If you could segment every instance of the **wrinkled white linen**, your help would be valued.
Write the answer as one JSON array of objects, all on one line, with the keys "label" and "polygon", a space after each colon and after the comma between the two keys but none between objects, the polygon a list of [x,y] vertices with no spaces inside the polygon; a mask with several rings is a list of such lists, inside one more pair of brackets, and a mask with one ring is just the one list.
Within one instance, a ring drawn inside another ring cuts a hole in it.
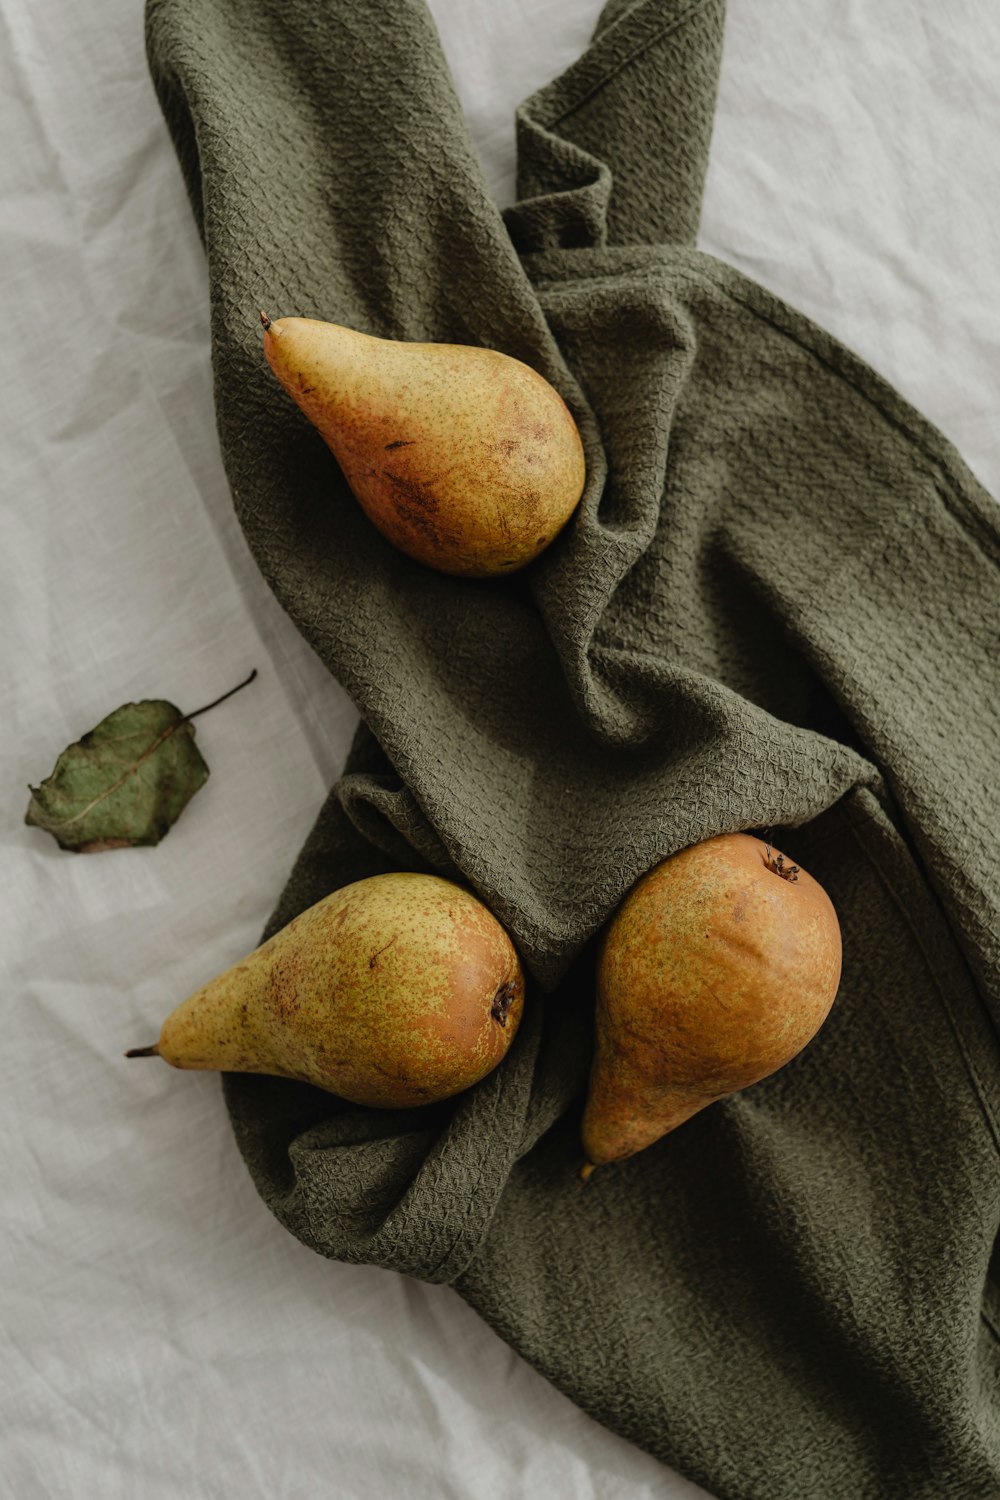
[{"label": "wrinkled white linen", "polygon": [[[154,1039],[161,1018],[183,995],[252,947],[345,751],[356,715],[262,585],[233,517],[212,419],[205,263],[146,70],[138,0],[0,0],[0,227],[3,324],[0,556],[2,892],[0,947],[6,1020],[0,1066],[3,1191],[0,1333],[0,1492],[17,1500],[332,1496],[475,1500],[549,1494],[556,1500],[681,1500],[702,1493],[585,1416],[514,1355],[453,1293],[377,1270],[326,1263],[285,1234],[256,1197],[230,1135],[217,1079],[121,1059],[124,1048]],[[993,413],[1000,381],[1000,102],[995,88],[1000,12],[980,0],[946,10],[930,0],[884,0],[881,4],[731,0],[702,243],[814,317],[864,356],[950,436],[993,494],[1000,492],[1000,437]],[[163,695],[188,710],[226,690],[255,665],[259,680],[197,725],[212,777],[160,848],[74,858],[22,823],[28,783],[45,777],[62,747],[127,698]],[[431,0],[490,186],[503,203],[513,198],[513,106],[583,49],[598,0]]]}]

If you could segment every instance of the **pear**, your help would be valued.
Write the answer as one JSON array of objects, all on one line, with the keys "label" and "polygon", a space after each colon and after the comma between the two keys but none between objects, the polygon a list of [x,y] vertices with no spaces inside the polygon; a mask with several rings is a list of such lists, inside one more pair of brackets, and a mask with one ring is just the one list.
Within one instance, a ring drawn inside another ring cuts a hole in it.
[{"label": "pear", "polygon": [[839,922],[829,896],[818,882],[761,839],[736,832],[702,841],[663,861],[637,882],[609,923],[598,947],[595,1046],[582,1127],[584,1181],[597,1165],[627,1158],[669,1133],[706,1106],[773,1073],[800,1052],[824,1022],[839,988],[842,952]]},{"label": "pear", "polygon": [[579,503],[586,476],[579,430],[561,397],[539,373],[512,357],[485,347],[379,339],[329,322],[295,317],[271,320],[262,312],[265,354],[279,382],[323,436],[366,515],[392,544],[418,561],[446,573],[476,578],[507,574],[526,565],[551,543]]},{"label": "pear", "polygon": [[504,928],[475,896],[448,880],[415,873],[391,873],[348,884],[305,911],[248,956],[196,992],[167,1017],[156,1045],[131,1050],[126,1057],[158,1055],[174,1067],[269,1074],[306,1081],[359,1104],[390,1108],[414,1106],[446,1098],[470,1087],[502,1061],[517,1030],[523,1007],[524,983],[518,956]]}]

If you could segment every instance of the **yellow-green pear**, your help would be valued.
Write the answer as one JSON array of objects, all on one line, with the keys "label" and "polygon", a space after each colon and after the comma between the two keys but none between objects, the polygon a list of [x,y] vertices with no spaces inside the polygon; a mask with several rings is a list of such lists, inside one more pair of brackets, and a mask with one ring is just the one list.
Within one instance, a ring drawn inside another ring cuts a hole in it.
[{"label": "yellow-green pear", "polygon": [[651,1145],[707,1106],[772,1074],[804,1048],[825,1020],[839,987],[842,956],[839,922],[828,894],[816,880],[763,840],[735,832],[700,841],[657,865],[634,886],[605,929],[598,952],[595,1048],[582,1124],[585,1181],[596,1165],[621,1160]]},{"label": "yellow-green pear", "polygon": [[268,1074],[303,1080],[360,1104],[389,1108],[413,1106],[446,1098],[472,1086],[502,1061],[516,1032],[523,1008],[524,982],[518,956],[504,928],[474,895],[448,880],[415,873],[391,873],[344,886],[305,911],[256,950],[184,1001],[165,1021],[157,1045],[131,1050],[126,1056],[158,1055],[174,1067]]},{"label": "yellow-green pear", "polygon": [[553,386],[529,366],[501,352],[477,346],[386,340],[320,320],[292,317],[271,320],[262,312],[265,354],[280,383],[323,436],[367,516],[391,543],[414,559],[443,572],[470,577],[502,575],[523,567],[551,543],[579,503],[585,480],[584,452],[574,419]]}]

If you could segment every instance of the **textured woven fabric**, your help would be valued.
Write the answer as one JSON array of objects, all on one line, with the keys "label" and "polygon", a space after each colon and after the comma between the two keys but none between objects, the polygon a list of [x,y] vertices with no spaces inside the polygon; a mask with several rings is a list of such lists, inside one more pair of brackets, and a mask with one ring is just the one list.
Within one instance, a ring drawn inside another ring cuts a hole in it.
[{"label": "textured woven fabric", "polygon": [[[364,1111],[294,1082],[232,1076],[225,1091],[237,1138],[263,1199],[294,1234],[323,1254],[451,1283],[512,1345],[592,1414],[723,1497],[760,1500],[967,1500],[1000,1494],[1000,1302],[989,1266],[999,1223],[1000,927],[997,663],[1000,644],[1000,514],[945,439],[849,351],[760,287],[694,248],[723,29],[722,0],[611,0],[585,55],[519,112],[519,203],[501,215],[486,193],[428,12],[417,0],[377,8],[332,0],[148,0],[150,65],[205,241],[211,285],[218,424],[238,515],[264,575],[300,629],[357,702],[366,724],[282,895],[269,932],[339,884],[392,867],[437,869],[475,887],[517,940],[532,981],[525,1021],[507,1061],[476,1089],[445,1105],[406,1113]],[[845,966],[840,996],[821,1035],[789,1066],[580,1189],[578,1129],[593,1014],[593,937],[630,884],[660,858],[704,836],[761,827],[827,887],[842,920]],[[366,521],[327,450],[266,369],[255,319],[260,306],[394,337],[491,344],[533,364],[560,389],[578,418],[589,462],[586,495],[569,528],[529,571],[493,584],[438,576],[395,552]]]}]

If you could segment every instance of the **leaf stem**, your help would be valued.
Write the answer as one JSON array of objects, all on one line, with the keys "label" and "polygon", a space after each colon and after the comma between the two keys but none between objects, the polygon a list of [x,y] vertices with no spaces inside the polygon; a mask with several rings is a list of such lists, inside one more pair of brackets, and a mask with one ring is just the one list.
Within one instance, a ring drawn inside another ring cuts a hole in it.
[{"label": "leaf stem", "polygon": [[257,677],[257,670],[255,667],[249,675],[239,684],[211,702],[192,712],[181,716],[177,723],[189,722],[198,716],[217,706],[251,683]]}]

